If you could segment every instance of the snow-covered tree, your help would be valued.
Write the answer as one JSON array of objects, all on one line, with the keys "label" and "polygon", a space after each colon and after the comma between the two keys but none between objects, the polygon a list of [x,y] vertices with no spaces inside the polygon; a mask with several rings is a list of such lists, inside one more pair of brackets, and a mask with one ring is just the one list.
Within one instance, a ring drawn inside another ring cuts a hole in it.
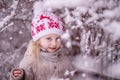
[{"label": "snow-covered tree", "polygon": [[32,17],[38,14],[42,11],[49,11],[54,13],[61,17],[62,20],[66,29],[66,33],[63,35],[64,49],[65,53],[68,55],[73,57],[73,63],[79,71],[75,74],[79,75],[75,78],[79,78],[81,80],[98,80],[101,78],[104,80],[109,80],[120,79],[120,68],[119,70],[120,62],[120,13],[119,15],[120,9],[120,0],[72,0],[74,1],[68,0],[38,0],[40,1],[34,0],[1,0],[0,3],[0,56],[0,79],[4,80],[8,80],[9,76],[9,73],[11,69],[19,64],[19,62],[22,58],[26,49],[28,43],[31,38],[30,33],[31,21]]}]

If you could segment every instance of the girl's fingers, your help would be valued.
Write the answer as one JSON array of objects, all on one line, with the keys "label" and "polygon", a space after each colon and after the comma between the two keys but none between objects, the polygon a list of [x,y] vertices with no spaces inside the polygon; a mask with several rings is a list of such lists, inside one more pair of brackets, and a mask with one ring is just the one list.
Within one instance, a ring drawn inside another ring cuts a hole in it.
[{"label": "girl's fingers", "polygon": [[15,77],[19,77],[17,76],[21,75],[21,71],[19,70],[15,70],[14,72],[13,70],[13,74]]},{"label": "girl's fingers", "polygon": [[17,70],[12,73],[16,74],[21,74],[21,71],[19,70]]},{"label": "girl's fingers", "polygon": [[14,74],[15,77],[19,77],[20,74]]}]

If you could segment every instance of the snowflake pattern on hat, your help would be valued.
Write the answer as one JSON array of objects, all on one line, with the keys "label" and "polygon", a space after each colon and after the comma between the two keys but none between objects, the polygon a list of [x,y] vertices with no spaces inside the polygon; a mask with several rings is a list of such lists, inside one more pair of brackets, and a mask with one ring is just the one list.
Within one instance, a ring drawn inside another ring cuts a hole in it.
[{"label": "snowflake pattern on hat", "polygon": [[41,13],[40,14],[40,15],[35,16],[32,21],[32,29],[31,34],[34,41],[38,40],[40,37],[50,34],[55,34],[62,35],[64,31],[63,23],[61,21],[59,17],[52,13],[48,12],[43,12]]}]

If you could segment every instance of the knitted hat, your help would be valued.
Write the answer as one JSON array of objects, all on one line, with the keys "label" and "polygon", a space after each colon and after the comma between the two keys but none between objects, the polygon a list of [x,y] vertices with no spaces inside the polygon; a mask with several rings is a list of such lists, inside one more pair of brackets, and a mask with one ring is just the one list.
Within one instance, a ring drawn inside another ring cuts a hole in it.
[{"label": "knitted hat", "polygon": [[35,41],[44,36],[50,34],[57,34],[61,36],[63,34],[64,30],[63,24],[60,19],[59,17],[52,13],[48,12],[43,12],[33,18],[32,23],[32,29],[31,34],[34,41]]}]

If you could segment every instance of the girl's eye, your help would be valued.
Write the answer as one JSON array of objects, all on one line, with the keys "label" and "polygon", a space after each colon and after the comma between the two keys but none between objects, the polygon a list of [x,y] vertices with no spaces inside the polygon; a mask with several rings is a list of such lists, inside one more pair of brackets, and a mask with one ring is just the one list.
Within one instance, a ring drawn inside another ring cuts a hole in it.
[{"label": "girl's eye", "polygon": [[56,38],[57,41],[61,41],[61,38],[57,37],[59,38]]},{"label": "girl's eye", "polygon": [[51,40],[53,39],[51,38],[45,38],[50,41]]}]

